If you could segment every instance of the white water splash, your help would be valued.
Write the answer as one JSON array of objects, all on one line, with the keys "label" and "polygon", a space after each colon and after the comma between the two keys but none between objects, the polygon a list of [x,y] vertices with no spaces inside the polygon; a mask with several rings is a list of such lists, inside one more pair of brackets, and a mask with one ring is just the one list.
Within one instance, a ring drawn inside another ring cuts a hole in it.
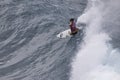
[{"label": "white water splash", "polygon": [[102,23],[104,20],[104,14],[102,14],[102,10],[104,10],[104,7],[101,1],[97,0],[91,0],[93,1],[89,1],[87,10],[83,15],[78,18],[78,22],[76,23],[85,23],[87,27],[86,31],[86,35],[85,36],[84,41],[81,48],[78,52],[74,60],[73,59],[71,75],[70,80],[120,80],[120,72],[119,74],[116,70],[115,72],[115,67],[107,65],[108,64],[104,65],[104,64],[108,55],[111,54],[112,51],[110,47],[109,47],[107,42],[110,40],[109,36],[105,33],[103,31],[101,32],[102,27]]}]

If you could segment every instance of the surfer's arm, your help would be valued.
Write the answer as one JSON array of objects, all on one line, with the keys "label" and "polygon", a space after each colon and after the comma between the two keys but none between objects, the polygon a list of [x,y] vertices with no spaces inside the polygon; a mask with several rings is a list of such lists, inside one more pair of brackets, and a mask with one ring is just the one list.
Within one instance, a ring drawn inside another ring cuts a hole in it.
[{"label": "surfer's arm", "polygon": [[69,25],[73,24],[71,23],[70,21]]}]

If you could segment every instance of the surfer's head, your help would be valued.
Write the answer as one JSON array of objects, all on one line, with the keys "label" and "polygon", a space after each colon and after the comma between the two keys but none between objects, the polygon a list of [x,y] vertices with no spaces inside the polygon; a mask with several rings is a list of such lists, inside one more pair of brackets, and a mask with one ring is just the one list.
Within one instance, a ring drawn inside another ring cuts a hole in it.
[{"label": "surfer's head", "polygon": [[70,21],[74,21],[74,18],[71,18]]}]

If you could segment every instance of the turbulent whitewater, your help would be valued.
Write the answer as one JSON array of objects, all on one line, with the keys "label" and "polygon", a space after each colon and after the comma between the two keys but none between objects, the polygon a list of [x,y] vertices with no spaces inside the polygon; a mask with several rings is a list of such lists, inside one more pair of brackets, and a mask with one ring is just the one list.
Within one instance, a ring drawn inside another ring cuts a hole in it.
[{"label": "turbulent whitewater", "polygon": [[[120,16],[119,0],[111,1],[113,0],[106,0],[108,1],[102,0],[88,0],[88,4],[86,9],[82,15],[78,18],[78,22],[76,23],[83,23],[87,25],[85,36],[83,40],[82,45],[80,45],[80,49],[77,53],[76,57],[73,60],[72,64],[72,68],[70,80],[120,80],[120,72],[119,67],[120,69],[120,62],[119,64],[120,59],[119,56],[120,58],[119,46],[116,46],[120,44],[119,41],[120,41],[119,34],[120,32],[117,30],[120,29],[120,22],[119,24],[120,19],[119,14]],[[118,42],[115,41],[117,40]]]}]

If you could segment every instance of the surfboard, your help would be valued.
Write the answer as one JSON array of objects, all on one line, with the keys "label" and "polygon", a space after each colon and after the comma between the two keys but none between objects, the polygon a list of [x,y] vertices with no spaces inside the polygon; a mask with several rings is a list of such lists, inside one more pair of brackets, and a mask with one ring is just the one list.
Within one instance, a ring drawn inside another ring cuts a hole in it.
[{"label": "surfboard", "polygon": [[58,38],[62,38],[71,37],[76,34],[77,34],[77,33],[79,30],[79,28],[77,28],[76,32],[72,34],[71,35],[71,30],[69,29],[66,30],[61,32],[57,35]]}]

